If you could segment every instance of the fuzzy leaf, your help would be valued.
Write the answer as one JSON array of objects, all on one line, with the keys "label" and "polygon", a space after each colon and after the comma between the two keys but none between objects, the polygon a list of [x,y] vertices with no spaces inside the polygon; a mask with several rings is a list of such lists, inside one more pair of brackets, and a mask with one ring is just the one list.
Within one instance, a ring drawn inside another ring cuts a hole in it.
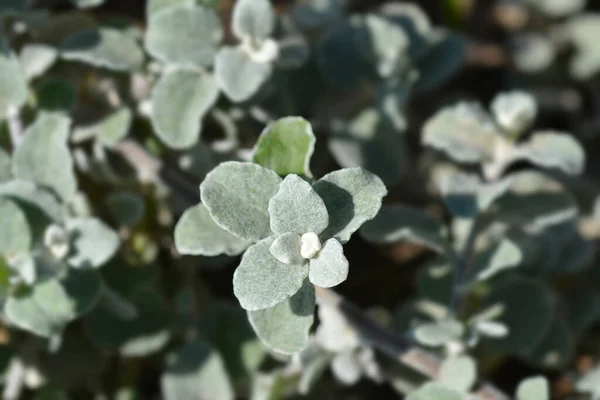
[{"label": "fuzzy leaf", "polygon": [[56,48],[42,44],[27,44],[22,49],[19,56],[25,75],[29,80],[42,75],[54,64],[58,56],[58,51]]},{"label": "fuzzy leaf", "polygon": [[269,223],[269,201],[279,190],[281,179],[275,172],[255,164],[236,162],[224,162],[210,172],[200,186],[201,199],[213,219],[218,225],[237,236],[244,239],[255,241],[271,236],[272,232]]},{"label": "fuzzy leaf", "polygon": [[302,234],[312,232],[318,234],[322,233],[327,227],[329,223],[329,218],[326,206],[321,198],[313,189],[310,184],[297,175],[292,174],[285,177],[281,184],[278,192],[270,199],[268,209],[270,217],[270,225],[273,232],[280,234],[292,232],[302,235]]},{"label": "fuzzy leaf", "polygon": [[373,219],[365,223],[360,230],[360,234],[368,241],[379,244],[392,243],[405,240],[423,245],[437,252],[442,253],[446,251],[449,245],[445,238],[445,228],[442,221],[435,217],[429,215],[418,209],[401,205],[383,206],[377,216]]},{"label": "fuzzy leaf", "polygon": [[11,157],[8,152],[0,148],[0,184],[10,181],[12,178],[11,161]]},{"label": "fuzzy leaf", "polygon": [[25,74],[19,60],[10,49],[8,42],[2,37],[0,37],[0,118],[4,117],[6,112],[11,108],[18,110],[23,106],[27,99],[27,83]]},{"label": "fuzzy leaf", "polygon": [[348,275],[349,267],[348,261],[344,255],[342,246],[338,240],[333,238],[326,241],[323,245],[322,249],[309,262],[309,278],[310,282],[318,286],[326,288],[336,286],[346,280]]},{"label": "fuzzy leaf", "polygon": [[[570,73],[575,79],[582,80],[590,79],[600,71],[600,51],[597,44],[593,38],[598,37],[600,16],[596,13],[589,12],[583,13],[575,17],[570,19],[566,25],[566,33],[575,47],[575,53],[570,61]],[[578,3],[576,1],[571,3]]]},{"label": "fuzzy leaf", "polygon": [[568,174],[576,175],[582,173],[585,162],[585,152],[581,146],[571,135],[567,134],[551,132],[536,132],[531,139],[519,147],[517,157],[526,159],[539,166],[549,168],[557,168]]},{"label": "fuzzy leaf", "polygon": [[219,92],[216,83],[211,75],[201,72],[182,70],[173,70],[162,75],[158,81],[153,92],[151,118],[154,129],[161,140],[170,147],[177,149],[189,148],[198,141],[201,130],[201,119],[217,100]]},{"label": "fuzzy leaf", "polygon": [[130,227],[136,225],[143,217],[146,210],[146,206],[143,198],[136,193],[124,191],[111,193],[106,200],[106,203],[114,221],[120,226]]},{"label": "fuzzy leaf", "polygon": [[148,0],[146,3],[146,18],[149,20],[152,16],[165,9],[174,6],[183,4],[194,5],[196,2],[196,0]]},{"label": "fuzzy leaf", "polygon": [[377,176],[359,167],[339,170],[326,175],[315,183],[313,187],[325,203],[329,216],[329,225],[323,234],[325,238],[333,237],[344,243],[348,241],[353,233],[365,222],[374,218],[380,210],[382,199],[387,193],[385,186]]},{"label": "fuzzy leaf", "polygon": [[509,239],[505,238],[484,252],[484,254],[480,255],[476,261],[477,265],[475,268],[480,265],[479,271],[477,275],[477,280],[485,280],[490,278],[505,269],[517,267],[523,259],[522,253],[519,247]]},{"label": "fuzzy leaf", "polygon": [[288,232],[276,238],[271,245],[269,250],[274,257],[279,261],[286,264],[296,265],[300,265],[304,263],[304,260],[301,255],[302,237],[295,233]]},{"label": "fuzzy leaf", "polygon": [[247,100],[257,92],[262,85],[270,76],[272,72],[272,65],[269,63],[260,63],[255,61],[240,47],[225,46],[219,50],[215,60],[214,74],[219,86],[230,99],[235,102],[241,102]]},{"label": "fuzzy leaf", "polygon": [[309,330],[313,323],[314,317],[315,298],[314,287],[306,280],[300,290],[293,296],[267,309],[255,311],[248,311],[249,320],[257,335],[266,346],[279,353],[288,354],[299,352],[307,345],[309,336]]},{"label": "fuzzy leaf", "polygon": [[2,229],[0,229],[0,255],[12,255],[16,253],[23,253],[30,250],[32,243],[32,234],[25,214],[15,202],[4,198],[0,198],[0,221],[2,221]]},{"label": "fuzzy leaf", "polygon": [[517,137],[527,128],[531,125],[537,115],[537,104],[535,98],[527,92],[516,91],[498,94],[493,100],[490,107],[498,124],[507,131],[510,136]]},{"label": "fuzzy leaf", "polygon": [[21,142],[16,149],[13,156],[13,172],[16,178],[33,181],[54,190],[64,200],[69,200],[75,193],[77,189],[77,183],[74,172],[73,163],[67,142],[71,120],[62,114],[42,113],[26,131]]},{"label": "fuzzy leaf", "polygon": [[465,356],[454,357],[448,358],[442,363],[439,374],[439,379],[447,387],[463,393],[468,392],[475,382],[477,377],[477,371],[475,362],[471,357]]},{"label": "fuzzy leaf", "polygon": [[271,253],[269,249],[273,242],[273,238],[267,238],[250,247],[243,256],[241,261],[233,276],[233,285],[234,293],[243,308],[251,311],[264,309],[272,307],[297,293],[308,274],[308,265],[288,265],[277,260]]},{"label": "fuzzy leaf", "polygon": [[576,383],[576,389],[581,392],[590,393],[594,398],[598,398],[600,395],[600,366],[596,366],[596,367],[589,371],[579,379]]},{"label": "fuzzy leaf", "polygon": [[0,184],[0,196],[2,196],[22,202],[35,207],[45,214],[49,219],[57,222],[62,220],[62,208],[55,196],[31,182],[23,180],[16,179]]},{"label": "fuzzy leaf", "polygon": [[276,14],[269,0],[237,0],[233,8],[232,21],[232,31],[235,36],[241,40],[247,37],[254,39],[260,40],[268,38],[274,30],[276,21]]},{"label": "fuzzy leaf", "polygon": [[97,137],[100,142],[106,146],[111,147],[115,145],[123,139],[127,134],[130,128],[132,121],[132,114],[130,109],[126,107],[121,107],[106,117],[94,124],[75,129],[72,136],[72,140],[76,142],[92,137]]},{"label": "fuzzy leaf", "polygon": [[116,252],[120,244],[119,235],[97,218],[78,218],[69,220],[66,225],[72,240],[71,246],[73,250],[68,259],[68,263],[74,268],[86,269],[91,268],[98,268],[105,264]]},{"label": "fuzzy leaf", "polygon": [[166,8],[152,15],[149,20],[145,43],[147,51],[154,57],[164,62],[184,66],[208,66],[212,63],[216,53],[216,47],[223,38],[223,29],[215,10],[192,4],[181,4]]},{"label": "fuzzy leaf", "polygon": [[517,400],[550,400],[550,390],[549,385],[545,377],[539,376],[537,377],[528,378],[520,382],[516,392],[516,396]]},{"label": "fuzzy leaf", "polygon": [[299,117],[286,117],[276,121],[265,128],[258,139],[254,149],[252,161],[260,165],[273,170],[283,176],[290,174],[304,175],[308,177],[313,177],[310,168],[310,160],[314,151],[314,146],[316,140],[310,123],[304,119]]},{"label": "fuzzy leaf", "polygon": [[165,400],[203,400],[207,399],[232,400],[236,397],[223,361],[218,352],[207,342],[195,341],[186,344],[177,350],[167,355],[166,362],[166,368],[161,377],[161,388]]},{"label": "fuzzy leaf", "polygon": [[434,347],[441,346],[449,342],[460,338],[464,332],[464,326],[459,322],[455,320],[442,320],[419,325],[416,329],[414,333],[416,339],[421,343],[425,345]]},{"label": "fuzzy leaf", "polygon": [[142,49],[133,36],[117,29],[109,28],[100,28],[81,31],[75,33],[68,37],[63,43],[61,47],[61,55],[64,59],[83,62],[96,66],[118,71],[135,71],[141,68],[144,61],[144,55]]},{"label": "fuzzy leaf", "polygon": [[201,203],[185,211],[176,225],[174,235],[176,247],[180,254],[194,255],[215,256],[221,254],[232,256],[240,254],[249,246],[249,242],[235,236],[217,225],[211,217],[206,207]]},{"label": "fuzzy leaf", "polygon": [[405,399],[407,400],[466,400],[465,396],[459,392],[450,388],[449,388],[442,384],[437,382],[430,382],[421,387],[415,391],[410,393]]},{"label": "fuzzy leaf", "polygon": [[105,0],[71,0],[72,3],[79,8],[90,8],[97,7],[103,4]]}]

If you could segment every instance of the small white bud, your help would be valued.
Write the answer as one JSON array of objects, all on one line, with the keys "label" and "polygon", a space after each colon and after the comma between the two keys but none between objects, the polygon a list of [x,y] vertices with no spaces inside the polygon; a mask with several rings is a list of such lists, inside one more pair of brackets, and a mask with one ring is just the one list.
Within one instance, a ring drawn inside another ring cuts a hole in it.
[{"label": "small white bud", "polygon": [[321,243],[319,238],[317,234],[312,232],[302,234],[301,241],[301,254],[304,259],[308,259],[313,258],[316,254],[321,248]]}]

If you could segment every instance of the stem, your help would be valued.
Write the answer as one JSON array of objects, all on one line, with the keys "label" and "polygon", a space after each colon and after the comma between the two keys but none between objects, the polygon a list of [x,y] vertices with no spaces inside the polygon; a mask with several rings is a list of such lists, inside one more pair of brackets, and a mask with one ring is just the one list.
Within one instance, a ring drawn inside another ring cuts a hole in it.
[{"label": "stem", "polygon": [[461,252],[455,255],[453,262],[454,268],[454,276],[452,288],[452,296],[450,306],[450,311],[455,315],[459,314],[463,304],[464,296],[461,292],[461,288],[464,284],[467,276],[467,271],[473,255],[477,235],[478,221],[476,216],[471,225],[465,245]]}]

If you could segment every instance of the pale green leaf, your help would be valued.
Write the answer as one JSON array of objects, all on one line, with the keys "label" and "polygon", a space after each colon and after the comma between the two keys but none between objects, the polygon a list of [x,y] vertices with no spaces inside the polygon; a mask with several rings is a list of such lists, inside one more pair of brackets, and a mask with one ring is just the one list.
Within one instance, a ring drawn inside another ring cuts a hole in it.
[{"label": "pale green leaf", "polygon": [[145,41],[146,50],[154,57],[164,62],[184,66],[208,66],[212,63],[216,53],[216,47],[223,38],[223,30],[219,18],[215,10],[192,4],[181,4],[165,8],[153,14],[149,20]]},{"label": "pale green leaf", "polygon": [[219,86],[230,99],[235,102],[241,102],[247,100],[259,90],[263,83],[267,81],[271,74],[273,69],[271,63],[258,62],[254,61],[249,54],[240,47],[225,46],[219,50],[215,60],[215,65],[214,69],[215,77]]},{"label": "pale green leaf", "polygon": [[97,218],[77,218],[67,221],[66,227],[71,237],[71,252],[67,261],[71,267],[79,269],[98,268],[105,264],[108,260],[114,256],[120,244],[120,240],[118,234]]},{"label": "pale green leaf", "polygon": [[16,149],[13,156],[13,172],[16,178],[32,181],[52,189],[64,200],[69,200],[75,193],[77,189],[77,181],[74,173],[73,162],[67,143],[71,120],[62,114],[42,113],[26,131],[21,142]]},{"label": "pale green leaf", "polygon": [[44,74],[55,62],[58,56],[58,50],[54,47],[43,44],[27,44],[22,48],[19,56],[22,67],[27,78],[30,80]]},{"label": "pale green leaf", "polygon": [[430,248],[440,253],[444,253],[447,249],[449,245],[445,238],[446,234],[446,230],[442,221],[435,217],[429,215],[418,209],[396,204],[398,205],[383,206],[375,218],[365,223],[360,230],[360,235],[367,240],[374,243],[381,244],[392,243],[405,240],[411,242],[417,243]]},{"label": "pale green leaf", "polygon": [[320,287],[326,288],[336,286],[346,280],[349,272],[349,265],[348,261],[344,255],[342,246],[338,240],[333,238],[328,240],[324,243],[322,248],[309,262],[309,278],[310,282]]},{"label": "pale green leaf", "polygon": [[248,240],[257,241],[272,235],[269,219],[269,201],[279,190],[281,179],[275,172],[255,164],[238,162],[224,162],[210,172],[200,186],[201,200],[208,210],[211,216],[218,225],[237,236]]},{"label": "pale green leaf", "polygon": [[121,191],[119,192],[111,193],[106,200],[106,203],[113,218],[119,226],[123,226],[130,227],[136,225],[144,216],[146,209],[145,200],[139,195],[133,192]]},{"label": "pale green leaf", "polygon": [[72,3],[79,8],[90,8],[97,7],[103,4],[105,0],[71,0]]},{"label": "pale green leaf", "polygon": [[600,366],[596,366],[596,367],[589,371],[576,381],[576,386],[577,390],[582,392],[589,393],[593,396],[593,399],[596,399],[600,397]]},{"label": "pale green leaf", "polygon": [[362,52],[364,56],[375,61],[375,68],[377,73],[384,78],[390,77],[397,72],[400,62],[406,54],[410,40],[403,29],[386,19],[375,14],[367,14],[363,21],[366,32],[366,40],[358,42],[363,46]]},{"label": "pale green leaf", "polygon": [[302,239],[301,236],[295,233],[288,232],[276,238],[271,245],[269,249],[272,255],[279,261],[286,264],[296,265],[300,265],[304,263],[304,260],[301,254]]},{"label": "pale green leaf", "polygon": [[127,107],[121,107],[110,114],[98,122],[94,124],[82,127],[76,128],[72,135],[72,141],[76,142],[93,137],[97,137],[100,142],[106,146],[111,147],[115,145],[123,139],[127,134],[130,128],[132,121],[132,111]]},{"label": "pale green leaf", "polygon": [[448,358],[442,363],[439,374],[439,380],[447,387],[464,393],[469,391],[475,382],[477,377],[477,370],[475,361],[470,356],[459,356]]},{"label": "pale green leaf", "polygon": [[248,247],[250,243],[233,235],[216,224],[203,204],[199,204],[185,211],[178,222],[175,228],[174,238],[176,247],[180,254],[212,256],[223,254],[232,256],[240,254]]},{"label": "pale green leaf", "polygon": [[188,148],[198,141],[201,131],[201,119],[217,100],[219,93],[216,83],[212,76],[206,73],[188,70],[173,70],[162,75],[155,86],[152,97],[151,122],[160,139],[170,147],[178,149]]},{"label": "pale green leaf", "polygon": [[583,13],[569,20],[566,25],[565,32],[575,48],[575,52],[570,61],[570,72],[573,77],[579,80],[586,80],[595,76],[600,70],[600,50],[594,38],[598,36],[599,30],[600,14],[590,12]]},{"label": "pale green leaf", "polygon": [[258,139],[253,151],[253,162],[273,170],[283,176],[290,174],[304,175],[308,177],[313,177],[310,168],[310,160],[313,154],[316,140],[310,123],[304,119],[299,117],[288,117],[279,119],[265,128]]},{"label": "pale green leaf", "polygon": [[16,179],[4,183],[0,183],[0,195],[12,199],[31,205],[43,212],[48,218],[54,221],[61,221],[63,218],[62,208],[56,197],[49,192],[28,181]]},{"label": "pale green leaf", "polygon": [[111,28],[101,28],[81,31],[75,33],[69,36],[63,43],[61,47],[61,57],[68,60],[78,61],[90,64],[97,67],[101,67],[118,71],[133,71],[138,70],[142,67],[144,60],[144,55],[140,46],[132,36],[126,32]]},{"label": "pale green leaf", "polygon": [[301,289],[293,296],[267,309],[255,311],[248,311],[249,320],[257,335],[266,346],[279,353],[288,354],[299,352],[307,345],[309,336],[309,330],[313,323],[314,317],[315,298],[314,287],[306,280]]},{"label": "pale green leaf", "polygon": [[362,373],[361,366],[358,361],[356,355],[353,351],[345,351],[335,355],[335,356],[331,363],[331,368],[332,372],[339,381],[346,385],[353,385],[357,383],[361,377]]},{"label": "pale green leaf", "polygon": [[267,238],[250,247],[244,254],[240,263],[233,276],[233,285],[234,293],[243,308],[251,311],[269,308],[289,298],[298,292],[308,274],[308,268],[307,264],[299,265],[288,265],[277,260],[271,253],[269,249],[273,242],[273,238]]},{"label": "pale green leaf", "polygon": [[289,232],[293,232],[301,235],[305,233],[313,233],[320,234],[326,229],[329,223],[329,218],[326,206],[321,198],[309,184],[297,175],[292,174],[286,176],[281,184],[278,192],[270,199],[268,209],[270,217],[270,225],[273,232],[280,234]]},{"label": "pale green leaf", "polygon": [[333,237],[344,243],[348,241],[353,233],[365,222],[374,218],[380,210],[383,197],[387,194],[387,190],[380,178],[359,167],[344,169],[327,174],[313,185],[314,189],[324,201],[329,215],[329,225],[323,234],[325,238]]},{"label": "pale green leaf", "polygon": [[422,344],[434,347],[441,346],[458,339],[464,334],[464,325],[458,321],[454,320],[440,320],[419,325],[414,332],[415,338]]},{"label": "pale green leaf", "polygon": [[235,394],[231,382],[222,359],[218,352],[208,343],[200,341],[196,341],[185,344],[177,350],[167,355],[166,362],[166,368],[161,377],[161,388],[165,400],[234,400]]},{"label": "pale green leaf", "polygon": [[536,100],[530,93],[518,90],[498,94],[492,101],[490,108],[493,113],[496,120],[501,127],[506,130],[508,135],[512,137],[517,137],[534,122],[538,112]]},{"label": "pale green leaf", "polygon": [[260,40],[268,38],[274,30],[276,21],[276,16],[275,11],[269,0],[237,0],[234,6],[232,16],[232,31],[235,36],[241,40],[248,37],[253,39]]},{"label": "pale green leaf", "polygon": [[545,34],[545,32],[529,32],[521,33],[515,37],[512,52],[512,56],[516,69],[523,73],[532,74],[542,72],[550,67],[555,62],[558,48],[557,44],[552,40],[551,36]]},{"label": "pale green leaf", "polygon": [[514,268],[518,266],[524,258],[519,247],[509,239],[505,238],[498,243],[492,246],[481,254],[476,260],[477,277],[478,280],[485,280],[509,268]]},{"label": "pale green leaf", "polygon": [[588,2],[588,0],[573,0],[569,1],[555,0],[526,0],[527,3],[538,11],[543,13],[546,17],[553,18],[558,18],[567,17],[573,14],[575,14],[583,10]]},{"label": "pale green leaf", "polygon": [[568,174],[576,175],[582,173],[585,163],[585,153],[582,147],[571,135],[562,133],[550,132],[536,132],[530,139],[518,148],[517,158],[524,158],[539,166],[549,168],[557,168]]},{"label": "pale green leaf", "polygon": [[32,234],[29,227],[26,215],[14,201],[4,198],[0,198],[0,221],[2,221],[2,227],[0,230],[0,253],[6,256],[29,251],[32,244]]},{"label": "pale green leaf", "polygon": [[165,9],[169,7],[185,4],[190,5],[194,5],[196,2],[196,0],[148,0],[146,3],[146,18],[149,20],[152,16]]},{"label": "pale green leaf", "polygon": [[8,111],[13,112],[23,106],[27,99],[27,83],[25,73],[18,58],[10,49],[8,43],[4,37],[0,37],[0,118],[5,116]]},{"label": "pale green leaf", "polygon": [[4,312],[8,320],[19,328],[24,329],[40,336],[48,337],[60,333],[69,322],[91,310],[99,300],[102,282],[96,271],[79,271],[71,270],[65,278],[47,280],[37,284],[29,292],[19,295],[13,295],[9,297],[4,306]]},{"label": "pale green leaf", "polygon": [[516,392],[516,396],[517,400],[550,400],[550,390],[548,382],[545,377],[540,376],[536,377],[528,378],[520,382]]},{"label": "pale green leaf", "polygon": [[466,396],[457,391],[453,389],[449,388],[442,384],[437,382],[432,382],[424,385],[417,390],[410,393],[406,398],[406,400],[467,400]]},{"label": "pale green leaf", "polygon": [[0,149],[0,184],[10,181],[12,178],[11,162],[11,158],[8,152],[1,148]]}]

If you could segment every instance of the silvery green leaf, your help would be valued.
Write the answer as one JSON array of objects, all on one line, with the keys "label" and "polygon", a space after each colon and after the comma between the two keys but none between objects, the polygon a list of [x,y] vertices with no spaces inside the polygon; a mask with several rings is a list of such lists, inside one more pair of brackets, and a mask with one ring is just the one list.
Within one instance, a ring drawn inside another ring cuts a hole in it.
[{"label": "silvery green leaf", "polygon": [[98,268],[105,264],[109,259],[113,257],[119,247],[120,241],[118,234],[106,225],[100,219],[93,218],[78,218],[67,221],[66,227],[70,234],[72,250],[67,261],[71,267],[79,269]]},{"label": "silvery green leaf", "polygon": [[11,158],[9,154],[5,150],[0,148],[0,184],[10,181],[12,179],[11,162]]},{"label": "silvery green leaf", "polygon": [[240,263],[233,276],[233,287],[235,295],[244,309],[252,311],[272,307],[297,293],[308,274],[308,268],[307,264],[295,265],[288,265],[277,260],[271,253],[269,249],[273,242],[273,238],[267,238],[250,247],[244,254]]},{"label": "silvery green leaf", "polygon": [[337,239],[331,238],[324,243],[322,248],[313,258],[309,260],[309,278],[310,282],[320,287],[326,288],[336,286],[346,280],[349,272],[349,264],[343,252],[343,247]]},{"label": "silvery green leaf", "polygon": [[61,50],[61,57],[67,60],[78,61],[105,68],[117,71],[132,71],[141,69],[144,59],[144,55],[140,46],[133,36],[126,32],[111,28],[100,28],[80,31],[71,35],[62,43]]},{"label": "silvery green leaf", "polygon": [[458,72],[465,64],[467,60],[468,50],[468,43],[465,37],[456,33],[441,31],[435,31],[433,38],[430,42],[426,55],[422,57],[418,64],[419,77],[414,86],[414,90],[421,91],[425,91],[430,90],[438,86]]},{"label": "silvery green leaf", "polygon": [[585,153],[581,145],[570,135],[565,133],[549,132],[536,132],[528,141],[519,146],[518,151],[518,157],[525,159],[539,166],[549,168],[557,168],[568,174],[576,175],[583,172],[585,161]]},{"label": "silvery green leaf", "polygon": [[218,225],[237,236],[248,240],[257,241],[272,235],[269,219],[269,201],[278,191],[282,180],[275,172],[255,164],[240,162],[224,162],[210,172],[200,186],[201,199],[213,219]]},{"label": "silvery green leaf", "polygon": [[518,90],[508,92],[500,93],[493,99],[490,108],[498,124],[508,132],[511,137],[517,137],[532,124],[536,117],[538,110],[536,100],[530,93]]},{"label": "silvery green leaf", "polygon": [[105,0],[71,0],[72,3],[79,8],[90,8],[97,7],[103,4]]},{"label": "silvery green leaf", "polygon": [[194,255],[215,256],[220,254],[224,254],[232,256],[242,253],[250,244],[247,240],[240,239],[217,225],[211,217],[206,207],[201,203],[185,211],[176,225],[174,234],[175,246],[180,254]]},{"label": "silvery green leaf", "polygon": [[545,377],[539,376],[535,377],[528,378],[520,382],[517,388],[516,395],[516,400],[550,400],[550,390],[548,382]]},{"label": "silvery green leaf", "polygon": [[561,369],[573,361],[575,354],[575,344],[576,346],[575,336],[572,332],[572,328],[566,318],[557,312],[552,323],[545,333],[544,337],[534,346],[529,349],[526,354],[527,359],[532,365],[539,366],[540,368],[556,370]]},{"label": "silvery green leaf", "polygon": [[592,395],[595,400],[600,396],[600,366],[596,366],[591,370],[586,373],[580,378],[576,381],[576,389],[581,392],[588,393]]},{"label": "silvery green leaf", "polygon": [[230,99],[235,102],[241,102],[247,100],[256,93],[263,84],[267,81],[271,74],[273,68],[270,63],[254,61],[248,53],[241,47],[224,46],[218,51],[215,61],[214,74],[219,86]]},{"label": "silvery green leaf", "polygon": [[268,38],[274,30],[276,21],[276,16],[275,11],[269,0],[237,0],[233,8],[232,19],[232,33],[240,40],[249,37],[253,39],[260,40]]},{"label": "silvery green leaf", "polygon": [[299,34],[294,33],[281,39],[278,42],[279,53],[276,62],[276,66],[283,68],[299,68],[305,64],[310,55],[310,47],[307,41],[307,39]]},{"label": "silvery green leaf", "polygon": [[367,222],[360,228],[360,235],[368,241],[379,244],[392,243],[404,240],[420,244],[440,253],[444,253],[447,249],[449,245],[446,239],[446,230],[442,221],[435,217],[431,216],[416,208],[396,204],[382,207],[375,218]]},{"label": "silvery green leaf", "polygon": [[439,373],[439,380],[447,387],[463,393],[468,392],[474,384],[477,378],[477,370],[475,361],[469,356],[448,357],[442,364]]},{"label": "silvery green leaf", "polygon": [[495,127],[494,123],[485,110],[478,103],[462,102],[454,106],[444,108],[427,121],[423,129],[423,134],[421,138],[423,144],[444,152],[456,161],[472,163],[486,161],[493,158],[495,145],[502,137]]},{"label": "silvery green leaf", "polygon": [[553,18],[559,18],[568,16],[579,12],[584,9],[588,0],[574,0],[570,1],[554,0],[526,0],[530,5],[543,13],[547,16]]},{"label": "silvery green leaf", "polygon": [[17,56],[12,52],[6,39],[2,37],[0,40],[0,117],[4,117],[8,111],[13,112],[23,106],[27,99],[27,82],[25,74]]},{"label": "silvery green leaf", "polygon": [[259,137],[253,151],[252,161],[262,166],[270,169],[283,176],[290,174],[304,175],[308,177],[313,177],[310,168],[310,160],[313,154],[316,140],[310,123],[301,117],[285,117],[277,120],[266,127]]},{"label": "silvery green leaf", "polygon": [[155,291],[141,288],[124,297],[136,308],[137,312],[134,318],[125,318],[102,304],[97,307],[88,315],[84,319],[84,332],[94,344],[101,348],[117,352],[121,355],[127,357],[143,357],[160,351],[167,343],[171,336],[170,325],[170,312],[161,294]]},{"label": "silvery green leaf", "polygon": [[419,388],[419,389],[408,394],[405,400],[466,400],[467,396],[453,389],[449,388],[445,385],[441,383],[437,382],[429,382]]},{"label": "silvery green leaf", "polygon": [[320,196],[315,191],[310,184],[297,175],[293,174],[286,176],[281,184],[277,193],[270,199],[268,209],[270,217],[270,224],[272,231],[278,234],[293,232],[301,235],[305,233],[311,233],[321,234],[327,227],[329,223],[329,217],[326,206]]},{"label": "silvery green leaf", "polygon": [[73,132],[71,140],[75,142],[94,137],[97,137],[100,142],[106,146],[111,147],[115,145],[123,139],[127,134],[130,128],[132,121],[132,111],[127,107],[121,107],[98,122],[94,124],[77,128]]},{"label": "silvery green leaf", "polygon": [[504,238],[498,243],[492,246],[481,254],[477,256],[476,263],[476,267],[478,271],[477,276],[477,280],[486,280],[506,269],[517,267],[523,259],[522,253],[519,247],[508,238]]},{"label": "silvery green leaf", "polygon": [[193,4],[181,4],[162,9],[151,16],[148,22],[148,27],[145,40],[145,47],[152,56],[164,62],[184,66],[208,66],[212,63],[216,53],[216,46],[222,41],[223,31],[218,15],[213,9]]},{"label": "silvery green leaf", "polygon": [[210,344],[200,341],[194,341],[186,344],[166,356],[166,368],[161,377],[161,388],[165,400],[203,400],[207,399],[232,400],[236,397],[223,361],[220,355]]},{"label": "silvery green leaf", "polygon": [[33,286],[30,292],[20,295],[13,295],[9,297],[4,306],[4,313],[10,322],[20,328],[40,336],[47,337],[60,333],[69,322],[91,310],[99,300],[102,282],[98,274],[94,271],[77,271],[71,270],[66,277],[59,279],[52,279],[44,281]]},{"label": "silvery green leaf", "polygon": [[136,225],[141,220],[145,213],[146,207],[144,199],[139,195],[133,192],[123,191],[112,193],[106,198],[106,203],[113,218],[119,226],[123,226],[130,227]]},{"label": "silvery green leaf", "polygon": [[165,9],[169,7],[185,4],[190,5],[194,5],[196,2],[196,0],[148,0],[146,3],[146,17],[148,21],[152,16]]},{"label": "silvery green leaf", "polygon": [[269,308],[256,311],[248,311],[248,317],[251,324],[257,335],[266,346],[279,353],[286,354],[292,354],[300,351],[307,345],[309,336],[309,330],[313,323],[314,316],[315,298],[314,287],[306,280],[299,291],[291,297]]},{"label": "silvery green leaf", "polygon": [[168,72],[161,76],[156,85],[153,92],[151,118],[152,124],[159,138],[170,147],[177,149],[189,148],[198,141],[201,131],[201,119],[217,100],[219,93],[216,82],[210,74],[195,71],[178,69]]},{"label": "silvery green leaf", "polygon": [[13,154],[13,172],[16,178],[32,181],[52,189],[64,200],[69,200],[75,193],[77,189],[77,181],[74,173],[73,162],[67,143],[71,120],[62,114],[48,113],[41,113],[34,122],[26,131],[20,143]]},{"label": "silvery green leaf", "polygon": [[5,197],[19,201],[35,207],[45,214],[49,219],[55,221],[60,221],[64,218],[61,205],[56,198],[49,192],[39,187],[32,182],[18,179],[16,179],[4,183],[0,183],[0,196]]},{"label": "silvery green leaf", "polygon": [[593,38],[598,37],[600,16],[596,13],[583,13],[571,19],[570,19],[565,28],[567,34],[576,49],[575,54],[571,57],[570,70],[572,76],[579,80],[584,80],[589,79],[596,75],[600,69],[600,50]]},{"label": "silvery green leaf", "polygon": [[440,320],[419,325],[415,330],[414,333],[415,338],[423,345],[435,347],[441,346],[458,339],[463,335],[465,329],[463,324],[456,320]]},{"label": "silvery green leaf", "polygon": [[276,238],[271,245],[269,250],[274,257],[279,261],[286,264],[296,265],[300,265],[304,263],[304,259],[301,254],[302,239],[301,236],[295,233],[288,232]]},{"label": "silvery green leaf", "polygon": [[400,63],[406,55],[409,44],[409,39],[403,29],[384,18],[374,14],[367,14],[364,19],[364,24],[368,38],[367,43],[363,44],[365,55],[371,59],[376,60],[376,69],[379,76],[386,78],[391,76],[396,73]]},{"label": "silvery green leaf", "polygon": [[353,351],[346,351],[336,354],[331,363],[331,368],[334,375],[341,383],[348,386],[356,384],[361,377],[362,373],[361,367]]},{"label": "silvery green leaf", "polygon": [[58,56],[58,50],[51,46],[43,44],[26,44],[21,50],[19,55],[20,61],[27,79],[31,80],[32,79],[42,75],[54,64]]},{"label": "silvery green leaf", "polygon": [[316,28],[331,23],[343,15],[345,5],[343,0],[309,0],[305,1],[294,3],[291,12],[291,16],[298,25],[305,28]]},{"label": "silvery green leaf", "polygon": [[32,243],[32,236],[26,215],[14,201],[4,198],[0,198],[0,219],[2,222],[2,229],[0,229],[0,254],[7,255],[26,252],[30,250]]},{"label": "silvery green leaf", "polygon": [[531,74],[543,71],[549,67],[555,61],[557,51],[555,43],[547,35],[536,33],[521,33],[514,38],[512,56],[516,67],[519,71]]},{"label": "silvery green leaf", "polygon": [[353,233],[365,222],[374,218],[380,210],[383,197],[387,194],[387,190],[380,178],[365,169],[359,167],[344,169],[327,174],[316,182],[312,187],[323,200],[329,215],[329,225],[323,234],[325,238],[333,237],[344,243],[348,241]]}]

